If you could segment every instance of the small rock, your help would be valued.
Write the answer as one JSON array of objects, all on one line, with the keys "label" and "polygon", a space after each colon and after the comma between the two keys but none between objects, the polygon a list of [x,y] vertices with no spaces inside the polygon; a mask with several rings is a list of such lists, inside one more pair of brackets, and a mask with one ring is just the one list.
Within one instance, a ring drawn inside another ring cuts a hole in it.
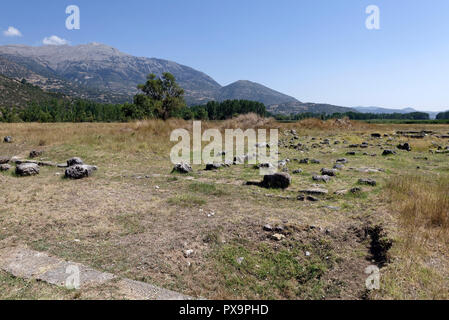
[{"label": "small rock", "polygon": [[350,192],[354,194],[360,193],[362,190],[359,188],[357,187],[355,187],[351,189],[350,188]]},{"label": "small rock", "polygon": [[263,226],[263,230],[266,231],[270,232],[274,230],[273,229],[271,225],[267,224]]},{"label": "small rock", "polygon": [[34,150],[30,152],[29,157],[29,158],[33,159],[34,158],[40,157],[43,153],[43,151]]},{"label": "small rock", "polygon": [[348,163],[348,160],[345,158],[339,158],[341,159],[337,159],[336,162],[337,163],[344,164]]},{"label": "small rock", "polygon": [[326,175],[316,175],[311,178],[315,181],[319,181],[327,183],[328,182],[331,180],[331,177]]},{"label": "small rock", "polygon": [[283,234],[281,234],[275,233],[277,234],[273,234],[271,237],[272,239],[276,241],[280,241],[286,238],[285,237]]},{"label": "small rock", "polygon": [[309,257],[311,254],[309,251],[306,251],[305,254],[305,256]]},{"label": "small rock", "polygon": [[77,157],[74,157],[68,160],[67,161],[67,167],[69,167],[77,165],[83,165],[84,163],[81,159]]},{"label": "small rock", "polygon": [[292,172],[294,174],[300,174],[304,171],[301,169],[297,169]]},{"label": "small rock", "polygon": [[410,152],[412,150],[410,144],[408,143],[402,143],[404,144],[399,144],[397,147],[398,149],[403,150]]},{"label": "small rock", "polygon": [[319,188],[313,188],[309,189],[301,190],[300,193],[302,193],[312,195],[326,195],[328,194],[328,190]]},{"label": "small rock", "polygon": [[7,164],[10,160],[10,158],[8,157],[0,157],[0,164]]},{"label": "small rock", "polygon": [[193,171],[190,165],[186,163],[179,163],[175,165],[172,171],[172,173],[174,172],[183,173],[183,174],[192,172]]},{"label": "small rock", "polygon": [[385,149],[382,154],[382,156],[394,155],[397,153],[393,150],[387,149]]},{"label": "small rock", "polygon": [[269,175],[265,175],[263,180],[261,184],[262,184],[263,187],[268,188],[276,188],[285,189],[289,187],[291,183],[291,178],[289,174],[287,173],[274,173],[276,174]]},{"label": "small rock", "polygon": [[217,170],[221,168],[222,166],[222,164],[214,163],[210,163],[212,164],[207,164],[205,170],[208,171]]},{"label": "small rock", "polygon": [[11,165],[7,164],[0,164],[0,171],[4,172],[5,171],[9,171],[12,167]]},{"label": "small rock", "polygon": [[19,176],[31,176],[39,174],[39,167],[37,164],[31,163],[25,163],[17,165],[15,173]]},{"label": "small rock", "polygon": [[10,136],[5,136],[3,141],[5,142],[3,143],[12,143],[12,137]]},{"label": "small rock", "polygon": [[336,176],[337,174],[337,170],[333,169],[322,168],[321,171],[322,175],[329,176]]},{"label": "small rock", "polygon": [[97,166],[83,165],[75,165],[70,167],[65,170],[65,177],[71,179],[80,179],[85,178],[91,176],[93,172],[97,170]]},{"label": "small rock", "polygon": [[194,252],[193,250],[189,249],[184,251],[184,256],[185,258],[189,258]]},{"label": "small rock", "polygon": [[365,185],[376,186],[377,184],[377,182],[375,180],[371,179],[361,178],[363,179],[359,179],[358,183],[361,184]]},{"label": "small rock", "polygon": [[244,259],[244,257],[240,257],[236,259],[237,264],[239,264],[239,265],[243,263]]}]

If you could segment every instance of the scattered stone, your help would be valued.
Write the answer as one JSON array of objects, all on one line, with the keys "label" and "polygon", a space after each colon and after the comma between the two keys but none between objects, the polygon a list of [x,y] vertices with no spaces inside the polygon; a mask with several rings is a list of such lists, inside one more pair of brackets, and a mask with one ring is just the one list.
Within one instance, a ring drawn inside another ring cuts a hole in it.
[{"label": "scattered stone", "polygon": [[355,156],[356,154],[356,152],[352,151],[348,152],[347,151],[346,155]]},{"label": "scattered stone", "polygon": [[341,159],[337,159],[336,162],[337,163],[344,164],[348,163],[348,160],[345,158],[339,158]]},{"label": "scattered stone", "polygon": [[382,156],[394,155],[397,153],[393,150],[387,149],[385,149],[382,154]]},{"label": "scattered stone", "polygon": [[308,257],[312,254],[308,251],[306,251],[305,254],[306,257]]},{"label": "scattered stone", "polygon": [[276,241],[280,241],[286,238],[285,237],[283,234],[280,234],[276,233],[278,234],[274,234],[271,236],[271,240],[272,239]]},{"label": "scattered stone", "polygon": [[283,232],[284,231],[284,227],[280,225],[277,225],[274,229],[275,232]]},{"label": "scattered stone", "polygon": [[30,152],[29,157],[29,158],[33,159],[34,158],[40,157],[43,153],[43,151],[34,150]]},{"label": "scattered stone", "polygon": [[310,195],[326,195],[328,194],[328,190],[320,188],[311,188],[309,189],[301,190],[300,193],[302,193]]},{"label": "scattered stone", "polygon": [[304,171],[301,169],[297,169],[292,172],[294,174],[300,174]]},{"label": "scattered stone", "polygon": [[331,177],[326,175],[316,175],[311,178],[315,181],[319,181],[324,182],[326,183],[330,181]]},{"label": "scattered stone", "polygon": [[5,136],[3,141],[5,142],[3,143],[12,143],[12,137],[10,136]]},{"label": "scattered stone", "polygon": [[39,167],[37,164],[31,163],[24,163],[16,166],[16,170],[15,173],[19,176],[31,176],[39,174]]},{"label": "scattered stone", "polygon": [[261,184],[262,184],[263,187],[268,188],[278,188],[285,189],[289,187],[291,183],[291,178],[289,174],[287,173],[275,173],[271,175],[265,175],[263,180]]},{"label": "scattered stone", "polygon": [[320,160],[314,159],[313,159],[309,161],[313,164],[320,164],[321,163]]},{"label": "scattered stone", "polygon": [[358,183],[361,184],[365,185],[376,186],[377,184],[377,182],[376,181],[372,179],[362,178],[363,179],[359,179]]},{"label": "scattered stone", "polygon": [[184,251],[184,256],[185,258],[189,258],[194,252],[194,250],[189,249]]},{"label": "scattered stone", "polygon": [[244,259],[244,257],[238,257],[236,260],[237,264],[239,264],[239,265],[243,263]]},{"label": "scattered stone", "polygon": [[263,230],[266,231],[270,232],[274,230],[273,229],[271,225],[267,224],[263,226]]},{"label": "scattered stone", "polygon": [[275,167],[270,163],[268,162],[266,163],[262,163],[255,165],[256,170],[257,169],[264,168],[271,168]]},{"label": "scattered stone", "polygon": [[333,169],[322,168],[321,171],[322,175],[329,176],[336,176],[337,174],[337,170]]},{"label": "scattered stone", "polygon": [[5,171],[9,171],[12,167],[11,165],[7,164],[0,164],[0,171],[4,172]]},{"label": "scattered stone", "polygon": [[340,164],[338,164],[338,163],[334,165],[333,168],[334,169],[340,170],[344,168],[344,165]]},{"label": "scattered stone", "polygon": [[221,168],[222,166],[222,164],[214,163],[210,163],[212,164],[207,164],[205,170],[208,171],[217,170]]},{"label": "scattered stone", "polygon": [[309,159],[307,158],[303,159],[302,158],[299,162],[302,164],[308,164],[309,163]]},{"label": "scattered stone", "polygon": [[67,167],[69,167],[77,165],[83,165],[84,163],[80,158],[76,157],[75,157],[73,158],[72,158],[68,160],[67,161]]},{"label": "scattered stone", "polygon": [[0,157],[0,164],[7,164],[10,160],[10,158],[8,157]]},{"label": "scattered stone", "polygon": [[361,188],[357,187],[353,187],[355,188],[350,189],[350,193],[355,194],[360,193],[362,191]]},{"label": "scattered stone", "polygon": [[372,132],[371,137],[376,138],[380,138],[383,136],[379,133],[373,133]]},{"label": "scattered stone", "polygon": [[65,170],[65,177],[71,179],[80,179],[85,178],[91,176],[93,172],[97,170],[97,166],[83,165],[75,165],[70,167]]},{"label": "scattered stone", "polygon": [[172,173],[175,172],[182,173],[184,174],[189,173],[193,171],[190,165],[186,163],[179,163],[175,165],[172,171]]},{"label": "scattered stone", "polygon": [[403,150],[410,152],[411,151],[411,147],[409,143],[402,143],[404,144],[399,144],[397,147],[398,149]]}]

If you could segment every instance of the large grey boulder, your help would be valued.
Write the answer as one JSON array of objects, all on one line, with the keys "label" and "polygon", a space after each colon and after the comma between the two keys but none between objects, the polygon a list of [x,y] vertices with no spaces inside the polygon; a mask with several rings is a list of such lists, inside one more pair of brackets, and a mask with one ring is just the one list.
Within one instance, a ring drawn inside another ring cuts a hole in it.
[{"label": "large grey boulder", "polygon": [[39,167],[37,164],[33,163],[23,163],[16,166],[16,171],[15,171],[18,176],[31,176],[39,174]]},{"label": "large grey boulder", "polygon": [[93,172],[97,170],[97,166],[85,165],[75,165],[70,167],[65,170],[65,177],[71,179],[80,179],[85,178],[91,176]]},{"label": "large grey boulder", "polygon": [[192,172],[193,170],[189,164],[185,163],[179,163],[175,165],[172,171],[172,173],[175,172],[182,173],[184,174]]},{"label": "large grey boulder", "polygon": [[71,167],[77,165],[84,165],[84,163],[81,158],[76,157],[74,157],[68,160],[67,161],[67,167]]},{"label": "large grey boulder", "polygon": [[266,188],[276,188],[285,189],[289,187],[292,181],[291,176],[287,173],[282,172],[280,173],[275,173],[271,175],[265,175],[261,185]]}]

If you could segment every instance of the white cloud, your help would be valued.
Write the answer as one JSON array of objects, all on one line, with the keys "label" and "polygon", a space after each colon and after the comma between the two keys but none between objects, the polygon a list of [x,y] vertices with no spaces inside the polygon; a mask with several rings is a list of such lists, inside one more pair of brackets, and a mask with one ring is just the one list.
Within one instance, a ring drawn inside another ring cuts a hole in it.
[{"label": "white cloud", "polygon": [[57,36],[53,35],[54,36],[46,37],[43,40],[43,44],[46,45],[65,45],[69,43],[66,39],[61,38]]},{"label": "white cloud", "polygon": [[4,36],[11,37],[21,37],[22,35],[20,31],[12,26],[9,26],[8,30],[7,30],[3,32]]}]

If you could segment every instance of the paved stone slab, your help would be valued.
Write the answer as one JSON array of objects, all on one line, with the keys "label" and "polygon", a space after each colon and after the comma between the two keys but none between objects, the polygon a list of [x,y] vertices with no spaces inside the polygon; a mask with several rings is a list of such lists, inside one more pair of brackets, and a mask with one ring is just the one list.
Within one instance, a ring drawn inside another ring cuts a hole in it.
[{"label": "paved stone slab", "polygon": [[69,276],[74,275],[74,272],[79,270],[79,282],[80,288],[84,288],[93,285],[99,285],[111,280],[115,277],[113,274],[101,272],[95,270],[84,266],[80,264],[69,262],[62,262],[54,268],[37,277],[37,279],[59,286],[66,286],[66,281]]},{"label": "paved stone slab", "polygon": [[[79,279],[79,287],[75,289],[82,289],[88,287],[93,287],[104,284],[116,278],[113,274],[98,271],[78,263],[68,262],[51,256],[47,254],[21,247],[15,248],[8,248],[0,250],[0,269],[20,278],[41,280],[54,285],[62,287],[66,287],[67,281],[70,277]],[[114,286],[118,287],[118,291],[125,299],[146,300],[191,300],[194,298],[149,284],[128,279],[118,279]]]},{"label": "paved stone slab", "polygon": [[15,276],[29,279],[34,278],[54,268],[60,264],[61,260],[48,256],[47,254],[34,251],[23,248],[15,248],[11,249],[5,249],[0,252],[0,268],[7,272],[11,273]]},{"label": "paved stone slab", "polygon": [[120,294],[121,294],[128,299],[135,300],[191,300],[194,298],[187,296],[183,295],[179,293],[158,287],[149,284],[128,279],[122,279],[117,284]]}]

